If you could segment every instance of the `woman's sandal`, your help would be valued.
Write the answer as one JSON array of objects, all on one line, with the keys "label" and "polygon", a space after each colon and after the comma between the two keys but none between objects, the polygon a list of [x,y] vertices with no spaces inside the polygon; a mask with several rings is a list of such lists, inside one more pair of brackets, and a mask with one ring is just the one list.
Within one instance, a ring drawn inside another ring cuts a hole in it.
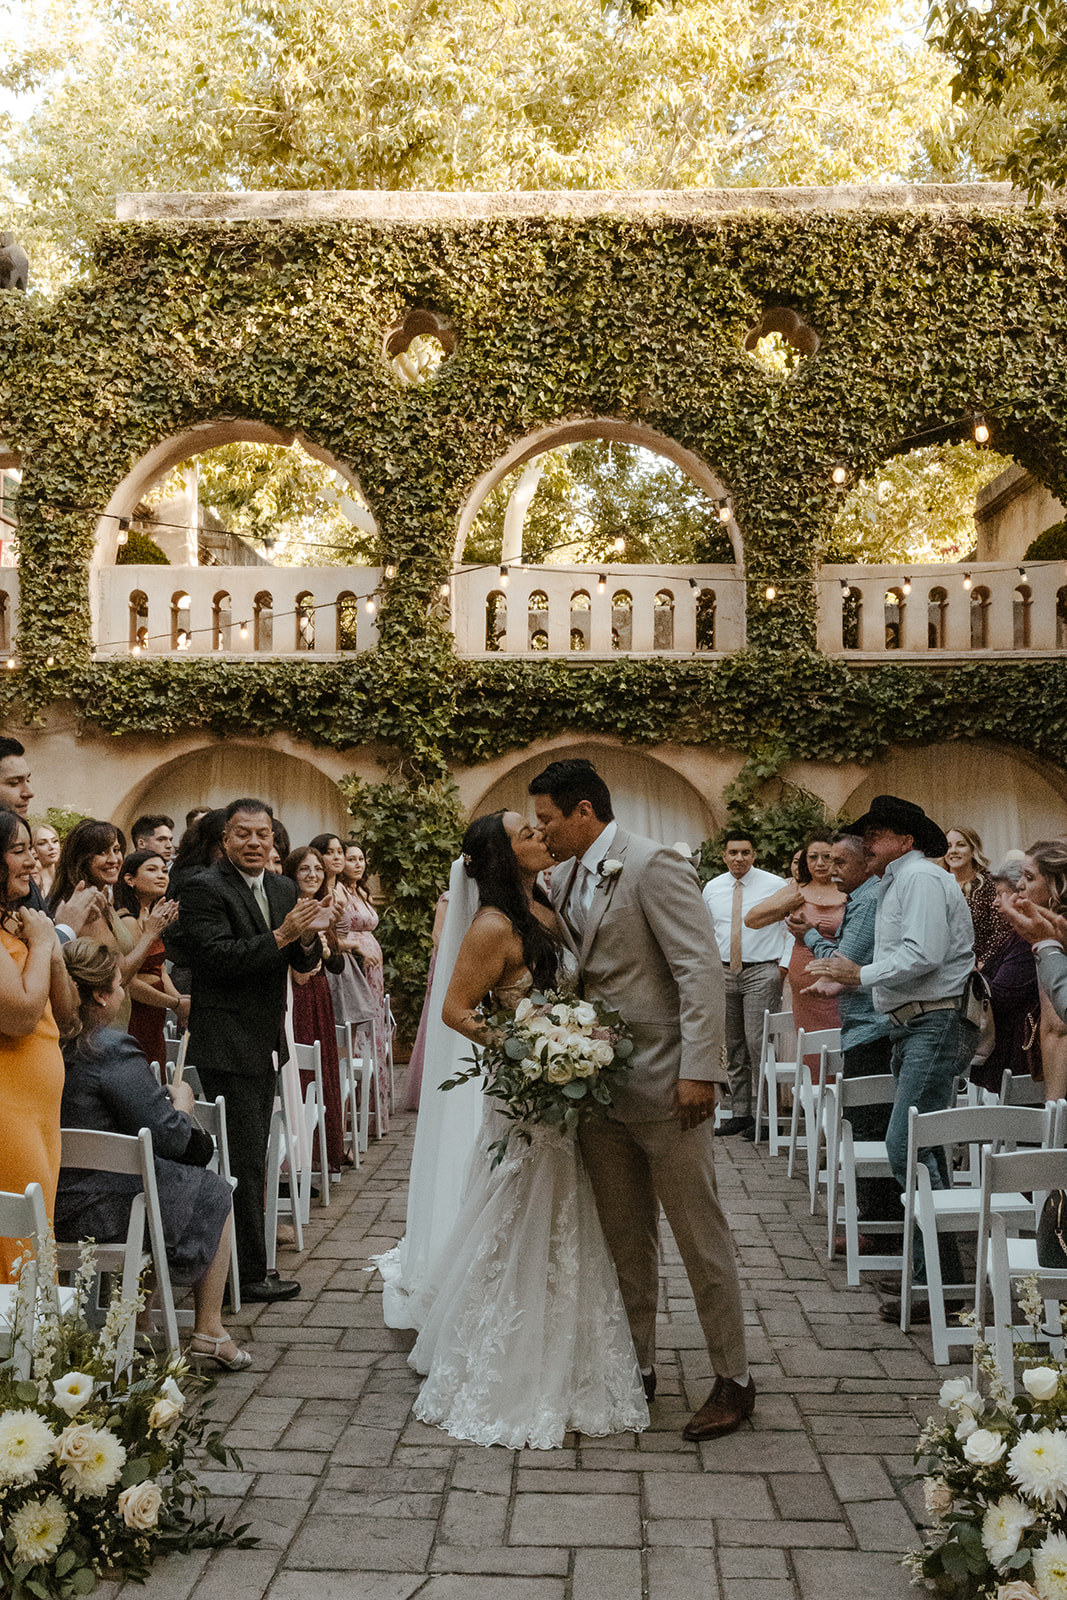
[{"label": "woman's sandal", "polygon": [[[190,1345],[190,1353],[201,1362],[212,1361],[221,1369],[230,1372],[237,1372],[249,1369],[252,1365],[252,1356],[239,1348],[235,1357],[228,1359],[221,1356],[219,1352],[223,1346],[229,1343],[236,1343],[229,1334],[218,1338],[194,1331],[192,1335],[193,1344]],[[210,1350],[192,1348],[197,1342],[202,1345],[211,1346]]]}]

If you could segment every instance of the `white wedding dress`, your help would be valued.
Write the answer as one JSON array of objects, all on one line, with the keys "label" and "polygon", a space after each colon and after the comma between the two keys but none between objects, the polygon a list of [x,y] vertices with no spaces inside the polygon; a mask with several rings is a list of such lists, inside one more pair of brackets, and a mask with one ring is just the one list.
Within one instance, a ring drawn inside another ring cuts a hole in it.
[{"label": "white wedding dress", "polygon": [[[476,1445],[560,1447],[568,1430],[595,1436],[647,1428],[648,1409],[614,1267],[602,1234],[593,1194],[575,1139],[551,1127],[533,1126],[529,1145],[490,1100],[485,1100],[480,1138],[470,1167],[465,1196],[452,1234],[419,1292],[419,1336],[408,1361],[425,1379],[414,1407],[416,1416]],[[505,1159],[494,1170],[487,1147],[511,1129]],[[496,995],[497,1003],[511,1009],[531,985],[527,982]]]}]

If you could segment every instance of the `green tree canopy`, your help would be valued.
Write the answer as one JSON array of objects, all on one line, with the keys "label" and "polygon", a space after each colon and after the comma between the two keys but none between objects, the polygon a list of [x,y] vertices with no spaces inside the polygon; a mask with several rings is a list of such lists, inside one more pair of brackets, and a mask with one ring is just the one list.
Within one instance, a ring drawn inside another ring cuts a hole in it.
[{"label": "green tree canopy", "polygon": [[890,459],[874,477],[858,481],[844,500],[824,557],[829,562],[882,564],[959,561],[969,553],[975,545],[974,509],[977,493],[1011,464],[1010,459],[968,442],[957,445],[936,443]]},{"label": "green tree canopy", "polygon": [[906,32],[918,13],[887,0],[689,0],[682,5],[588,0],[21,0],[22,29],[11,29],[0,65],[0,88],[37,94],[33,111],[20,123],[8,116],[2,165],[9,205],[41,266],[48,250],[78,253],[95,218],[112,214],[116,191],[293,188],[668,188],[712,185],[819,184],[932,174],[930,153],[942,137],[949,96],[945,60]]}]

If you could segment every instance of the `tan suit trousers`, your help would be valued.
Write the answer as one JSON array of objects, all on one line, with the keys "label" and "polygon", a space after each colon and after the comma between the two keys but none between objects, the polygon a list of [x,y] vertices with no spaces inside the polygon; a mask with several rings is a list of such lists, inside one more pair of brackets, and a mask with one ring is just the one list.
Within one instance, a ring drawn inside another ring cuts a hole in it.
[{"label": "tan suit trousers", "polygon": [[734,1243],[718,1200],[713,1153],[714,1130],[711,1120],[684,1132],[676,1119],[623,1123],[590,1118],[581,1124],[580,1141],[604,1233],[615,1264],[640,1367],[645,1371],[654,1364],[659,1280],[658,1240],[660,1203],[679,1247],[716,1375],[740,1379],[747,1370],[743,1317]]}]

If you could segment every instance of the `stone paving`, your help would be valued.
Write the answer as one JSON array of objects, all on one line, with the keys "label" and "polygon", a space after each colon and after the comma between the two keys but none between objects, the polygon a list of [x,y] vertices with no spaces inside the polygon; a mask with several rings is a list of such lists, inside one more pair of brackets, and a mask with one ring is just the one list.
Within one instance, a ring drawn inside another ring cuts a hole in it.
[{"label": "stone paving", "polygon": [[900,1600],[913,1591],[896,1558],[917,1540],[911,1450],[945,1373],[932,1365],[929,1340],[881,1322],[873,1290],[847,1288],[843,1266],[825,1261],[825,1219],[808,1216],[806,1184],[785,1177],[785,1163],[735,1137],[718,1145],[720,1187],[738,1245],[758,1402],[754,1426],[702,1446],[684,1443],[679,1430],[710,1389],[710,1371],[684,1274],[668,1239],[659,1342],[659,1388],[648,1433],[599,1439],[570,1438],[560,1451],[511,1451],[462,1445],[410,1416],[419,1381],[405,1362],[414,1335],[388,1331],[381,1322],[379,1281],[364,1262],[402,1233],[414,1118],[400,1114],[357,1173],[346,1174],[326,1211],[314,1205],[304,1253],[284,1252],[278,1265],[302,1279],[303,1298],[285,1305],[251,1307],[238,1321],[256,1361],[252,1373],[221,1377],[215,1401],[245,1469],[210,1474],[218,1508],[252,1524],[260,1547],[161,1561],[146,1587],[104,1585],[106,1600],[264,1600],[711,1600]]}]

